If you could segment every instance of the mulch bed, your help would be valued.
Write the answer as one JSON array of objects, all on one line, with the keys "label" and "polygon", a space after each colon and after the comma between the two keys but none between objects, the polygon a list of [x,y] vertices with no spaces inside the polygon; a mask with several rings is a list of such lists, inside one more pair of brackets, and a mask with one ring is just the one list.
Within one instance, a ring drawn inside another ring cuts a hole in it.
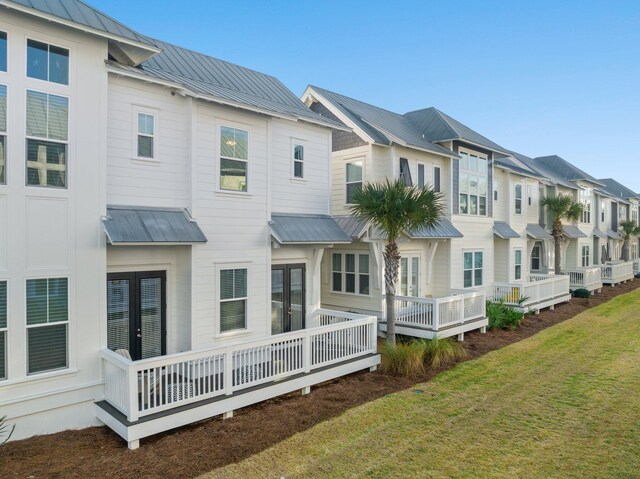
[{"label": "mulch bed", "polygon": [[[360,372],[314,387],[311,394],[304,396],[291,394],[236,411],[233,419],[223,421],[218,417],[142,440],[140,449],[130,452],[122,439],[106,427],[96,427],[74,431],[69,431],[12,442],[0,447],[0,477],[5,478],[181,478],[192,478],[216,468],[242,460],[318,423],[334,417],[351,408],[430,379],[440,371],[429,371],[426,375],[412,379],[395,377],[376,372]],[[614,287],[604,287],[603,292],[588,299],[572,299],[570,303],[557,306],[554,311],[546,310],[526,318],[517,330],[495,330],[482,335],[478,332],[466,333],[464,344],[470,353],[468,359],[472,359],[528,337],[542,330],[572,317],[591,307],[596,306],[616,296],[640,288],[638,280]]]}]

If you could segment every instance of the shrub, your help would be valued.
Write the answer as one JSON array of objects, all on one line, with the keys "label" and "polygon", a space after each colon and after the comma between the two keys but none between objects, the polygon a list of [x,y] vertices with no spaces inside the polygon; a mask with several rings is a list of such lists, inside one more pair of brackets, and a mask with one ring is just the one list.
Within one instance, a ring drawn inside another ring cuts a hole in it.
[{"label": "shrub", "polygon": [[13,433],[15,428],[15,424],[10,426],[6,421],[7,416],[2,416],[0,419],[0,444],[3,444],[8,441],[11,437]]},{"label": "shrub", "polygon": [[425,373],[425,361],[424,363],[426,345],[424,341],[417,341],[413,340],[408,342],[398,342],[395,346],[391,346],[385,343],[381,351],[382,358],[381,369],[382,371],[390,374],[406,376],[406,377],[417,376]]},{"label": "shrub", "polygon": [[639,273],[635,273],[634,277],[640,279],[640,271]]},{"label": "shrub", "polygon": [[489,323],[489,329],[514,329],[519,326],[524,318],[524,313],[519,311],[512,307],[505,305],[503,300],[497,303],[491,302],[487,302],[487,306],[486,311]]},{"label": "shrub", "polygon": [[577,289],[572,292],[572,296],[576,298],[588,298],[591,296],[591,292],[588,290],[584,288],[581,288]]},{"label": "shrub", "polygon": [[441,339],[435,338],[433,339],[424,341],[425,345],[425,361],[431,368],[436,368],[450,364],[456,360],[466,357],[469,354],[462,344],[450,338]]}]

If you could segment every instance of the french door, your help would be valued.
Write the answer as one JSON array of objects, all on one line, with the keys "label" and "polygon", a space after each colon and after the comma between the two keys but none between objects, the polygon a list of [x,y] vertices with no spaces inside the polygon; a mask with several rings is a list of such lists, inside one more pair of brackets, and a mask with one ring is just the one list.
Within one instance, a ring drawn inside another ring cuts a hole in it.
[{"label": "french door", "polygon": [[271,282],[272,296],[271,300],[272,308],[272,334],[277,334],[299,330],[305,328],[305,299],[306,295],[305,284],[305,264],[289,264],[285,265],[272,265]]},{"label": "french door", "polygon": [[419,287],[420,269],[420,257],[416,255],[411,255],[407,256],[402,256],[400,262],[400,296],[411,296],[416,297],[420,295]]},{"label": "french door", "polygon": [[107,275],[107,338],[108,348],[115,351],[120,349],[127,350],[133,360],[139,360],[166,354],[166,271],[151,271],[147,272],[113,273]]}]

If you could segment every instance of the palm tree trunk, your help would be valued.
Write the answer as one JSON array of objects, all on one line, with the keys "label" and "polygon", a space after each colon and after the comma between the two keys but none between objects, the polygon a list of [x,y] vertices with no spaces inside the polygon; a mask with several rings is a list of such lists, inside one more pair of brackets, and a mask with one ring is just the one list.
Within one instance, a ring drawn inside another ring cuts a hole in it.
[{"label": "palm tree trunk", "polygon": [[627,261],[629,260],[629,246],[630,248],[629,240],[627,237],[625,240],[624,238],[622,253],[622,260]]},{"label": "palm tree trunk", "polygon": [[556,276],[561,274],[561,238],[559,237],[554,237],[554,268]]},{"label": "palm tree trunk", "polygon": [[385,266],[385,282],[386,304],[387,343],[391,346],[395,346],[396,342],[395,323],[396,316],[395,313],[395,291],[398,275],[400,256],[398,251],[398,247],[394,239],[389,239],[389,243],[385,246],[385,250],[383,254]]}]

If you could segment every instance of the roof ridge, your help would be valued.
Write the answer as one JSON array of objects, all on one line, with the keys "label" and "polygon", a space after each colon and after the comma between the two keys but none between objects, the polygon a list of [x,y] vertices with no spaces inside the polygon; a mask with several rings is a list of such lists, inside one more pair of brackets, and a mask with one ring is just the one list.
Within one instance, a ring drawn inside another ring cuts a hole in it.
[{"label": "roof ridge", "polygon": [[396,115],[403,118],[403,115],[397,112],[383,108],[373,104],[365,102],[349,96],[324,88],[309,84],[308,87],[316,89],[330,93],[334,95],[340,96],[348,99],[379,110]]}]

